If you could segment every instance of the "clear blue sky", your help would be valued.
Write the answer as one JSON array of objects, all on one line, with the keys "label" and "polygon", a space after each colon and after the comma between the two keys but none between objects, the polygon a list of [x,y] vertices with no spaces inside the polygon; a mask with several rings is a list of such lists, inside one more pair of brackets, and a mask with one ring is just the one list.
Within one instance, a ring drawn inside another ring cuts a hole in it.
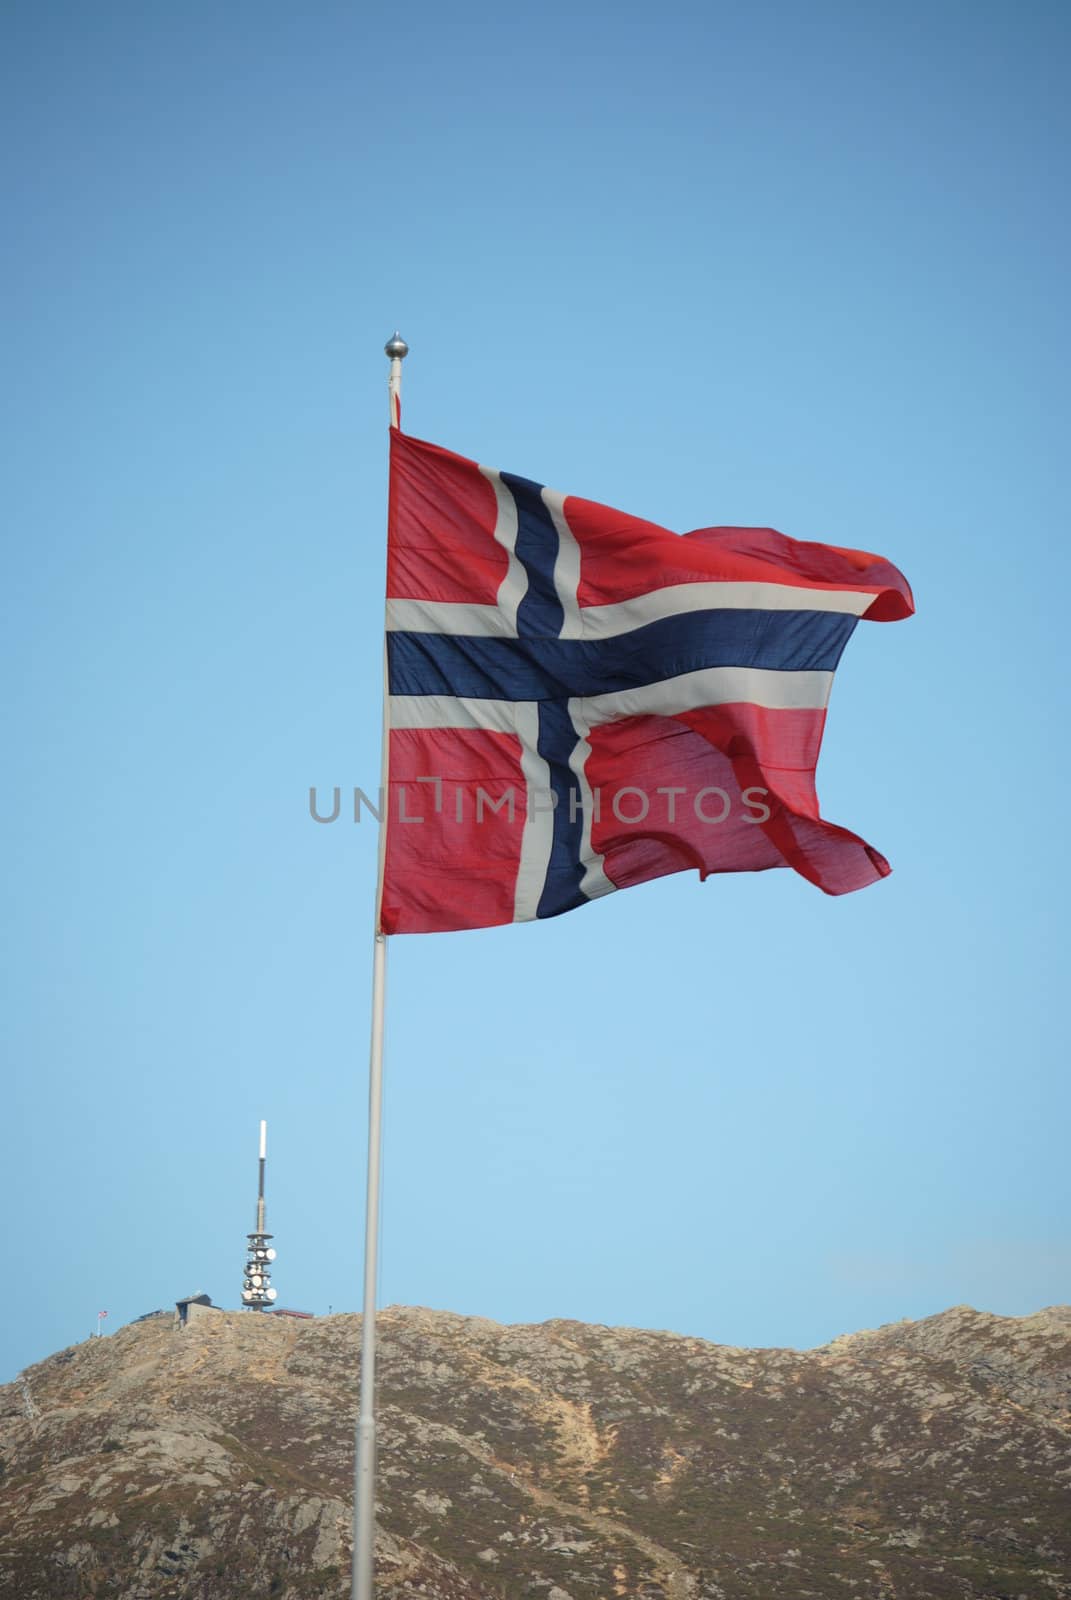
[{"label": "clear blue sky", "polygon": [[860,832],[892,860],[889,881],[833,901],[787,871],[707,881],[682,874],[545,925],[394,941],[391,952],[382,1298],[519,1321],[562,1317],[672,1329],[730,1343],[800,1345],[962,1301],[1013,1314],[1067,1298],[1066,922],[1067,550],[1068,9],[1043,3],[563,5],[121,4],[6,6],[3,49],[6,375],[4,840],[7,887],[3,1182],[7,1237],[1,1378],[52,1350],[201,1288],[234,1306],[255,1198],[257,1121],[269,1119],[269,1206],[281,1303],[322,1311],[358,1306],[374,830],[309,821],[307,788],[377,783],[386,433],[384,340],[397,324],[409,340],[404,413],[409,430],[485,461],[678,528],[747,522],[887,554],[915,585],[916,620],[858,630],[838,674],[819,779],[825,815]]}]

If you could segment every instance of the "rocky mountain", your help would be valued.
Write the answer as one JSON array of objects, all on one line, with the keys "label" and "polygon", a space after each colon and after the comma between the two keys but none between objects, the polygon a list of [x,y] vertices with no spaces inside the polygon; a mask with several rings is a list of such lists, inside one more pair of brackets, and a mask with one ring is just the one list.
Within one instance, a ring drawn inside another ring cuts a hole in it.
[{"label": "rocky mountain", "polygon": [[[812,1351],[720,1348],[689,1337],[561,1322],[515,1327],[429,1310],[395,1308],[381,1314],[380,1534],[376,1570],[381,1600],[808,1600],[1071,1597],[1071,1307],[1016,1320],[960,1309],[845,1337]],[[83,1596],[128,1600],[341,1597],[348,1594],[349,1520],[360,1319],[346,1315],[309,1320],[205,1310],[180,1329],[167,1317],[143,1322],[56,1354],[0,1390],[0,1598]]]}]

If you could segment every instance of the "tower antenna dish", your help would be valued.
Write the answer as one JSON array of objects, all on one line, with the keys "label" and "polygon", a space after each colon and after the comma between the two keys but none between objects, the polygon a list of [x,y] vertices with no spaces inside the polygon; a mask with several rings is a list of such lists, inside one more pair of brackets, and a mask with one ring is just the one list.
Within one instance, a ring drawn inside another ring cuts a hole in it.
[{"label": "tower antenna dish", "polygon": [[271,1287],[270,1264],[276,1258],[276,1251],[268,1245],[273,1235],[266,1232],[265,1191],[266,1145],[266,1121],[261,1120],[260,1126],[258,1172],[258,1189],[255,1231],[247,1235],[246,1261],[241,1298],[243,1309],[258,1311],[268,1311],[276,1297],[276,1290]]}]

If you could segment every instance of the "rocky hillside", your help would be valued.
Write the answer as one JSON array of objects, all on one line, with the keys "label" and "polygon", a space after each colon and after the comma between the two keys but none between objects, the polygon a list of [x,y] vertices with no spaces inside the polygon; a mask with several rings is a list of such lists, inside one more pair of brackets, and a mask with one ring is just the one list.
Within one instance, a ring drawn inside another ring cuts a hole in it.
[{"label": "rocky hillside", "polygon": [[[438,1312],[396,1308],[381,1314],[381,1532],[376,1564],[381,1600],[625,1600],[828,1600],[1071,1597],[1071,1307],[1008,1320],[957,1307],[934,1318],[846,1336],[811,1352],[731,1349],[677,1336],[559,1322],[515,1328]],[[359,1318],[341,1315],[308,1321],[209,1310],[181,1330],[159,1318],[58,1353],[0,1391],[0,1598],[7,1600],[68,1596],[295,1600],[348,1594],[348,1528]]]}]

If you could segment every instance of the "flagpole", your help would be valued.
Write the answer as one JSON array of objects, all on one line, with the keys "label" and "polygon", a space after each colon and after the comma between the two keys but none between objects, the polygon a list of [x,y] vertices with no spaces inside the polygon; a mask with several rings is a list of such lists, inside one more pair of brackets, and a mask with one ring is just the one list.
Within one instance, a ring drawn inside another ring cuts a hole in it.
[{"label": "flagpole", "polygon": [[[359,1405],[356,1432],[351,1600],[374,1600],[374,1580],[376,1429],[375,1396],[376,1315],[381,1157],[383,1054],[387,939],[380,926],[389,786],[389,728],[387,714],[386,662],[384,658],[383,746],[381,760],[382,806],[379,835],[373,955],[368,1144]],[[397,331],[384,347],[390,362],[388,389],[391,427],[399,427],[402,362],[409,348]]]}]

